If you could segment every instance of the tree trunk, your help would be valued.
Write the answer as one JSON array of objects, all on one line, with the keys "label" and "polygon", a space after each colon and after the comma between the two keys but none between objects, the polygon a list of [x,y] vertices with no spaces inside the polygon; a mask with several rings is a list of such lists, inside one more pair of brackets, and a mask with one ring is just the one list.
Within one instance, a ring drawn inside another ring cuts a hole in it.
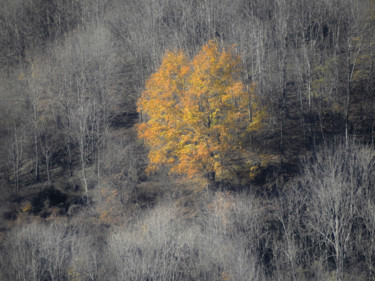
[{"label": "tree trunk", "polygon": [[346,107],[345,114],[345,136],[346,146],[348,146],[349,138],[349,114],[351,98],[350,84],[350,82],[348,87],[349,87],[347,95]]},{"label": "tree trunk", "polygon": [[37,134],[38,133],[34,132],[34,138],[35,154],[35,180],[36,182],[40,182],[40,176],[39,165],[39,161],[38,144],[38,139]]},{"label": "tree trunk", "polygon": [[207,172],[206,176],[208,181],[208,187],[211,188],[215,188],[216,186],[216,175],[215,171],[210,171],[212,172]]}]

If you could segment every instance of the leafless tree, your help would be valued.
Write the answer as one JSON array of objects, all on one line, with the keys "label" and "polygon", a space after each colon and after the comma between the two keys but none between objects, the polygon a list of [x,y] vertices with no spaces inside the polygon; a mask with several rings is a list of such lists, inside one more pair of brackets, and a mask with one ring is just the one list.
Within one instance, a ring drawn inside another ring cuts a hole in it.
[{"label": "leafless tree", "polygon": [[327,249],[332,248],[336,267],[337,276],[337,280],[343,280],[346,266],[345,261],[347,257],[349,249],[357,238],[354,232],[354,227],[363,205],[367,200],[364,191],[370,189],[373,183],[374,155],[373,151],[369,148],[362,148],[353,144],[346,147],[341,144],[323,148],[314,158],[313,161],[306,161],[304,165],[304,180],[301,184],[305,186],[306,190],[311,196],[307,204],[308,218],[305,224],[314,231],[321,237],[326,244]]}]

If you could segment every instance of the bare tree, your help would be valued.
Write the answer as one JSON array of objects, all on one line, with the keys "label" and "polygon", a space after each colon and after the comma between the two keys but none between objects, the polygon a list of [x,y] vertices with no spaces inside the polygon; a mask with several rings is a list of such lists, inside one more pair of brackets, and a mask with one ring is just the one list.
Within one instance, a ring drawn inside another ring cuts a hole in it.
[{"label": "bare tree", "polygon": [[117,86],[119,82],[118,77],[119,73],[114,58],[116,50],[112,44],[108,30],[102,26],[97,28],[92,32],[83,30],[68,37],[64,43],[51,45],[46,59],[38,64],[38,74],[31,75],[32,97],[35,102],[31,103],[35,118],[35,147],[43,148],[43,153],[47,167],[48,178],[50,165],[52,144],[58,145],[57,137],[61,128],[65,136],[65,146],[67,151],[69,168],[71,173],[74,156],[73,146],[78,147],[79,162],[81,168],[83,185],[86,193],[88,192],[88,183],[87,166],[94,163],[96,167],[96,173],[98,180],[100,176],[101,150],[105,147],[109,124],[118,104],[119,98]]},{"label": "bare tree", "polygon": [[368,148],[362,148],[353,144],[346,147],[341,144],[336,144],[335,146],[325,147],[315,156],[313,161],[306,161],[304,165],[304,175],[302,183],[311,197],[308,203],[308,219],[305,224],[317,233],[327,245],[327,249],[332,248],[336,267],[336,273],[337,280],[343,280],[346,266],[345,261],[347,257],[348,250],[357,238],[354,233],[354,225],[364,202],[366,202],[366,197],[363,196],[363,190],[368,190],[373,183],[373,178],[372,180],[374,155],[373,151]]},{"label": "bare tree", "polygon": [[300,274],[300,268],[311,262],[311,253],[309,252],[307,243],[305,243],[306,234],[301,223],[301,219],[305,216],[304,211],[304,203],[306,199],[304,196],[302,191],[292,184],[290,184],[277,200],[277,203],[274,214],[275,220],[275,224],[279,226],[279,230],[273,233],[273,251],[274,255],[276,272],[277,276],[282,276],[286,280],[299,280],[303,278]]}]

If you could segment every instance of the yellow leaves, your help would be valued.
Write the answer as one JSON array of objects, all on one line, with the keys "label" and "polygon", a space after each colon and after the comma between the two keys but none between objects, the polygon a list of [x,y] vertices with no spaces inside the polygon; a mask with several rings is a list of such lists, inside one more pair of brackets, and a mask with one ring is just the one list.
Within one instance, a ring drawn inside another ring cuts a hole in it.
[{"label": "yellow leaves", "polygon": [[352,39],[353,43],[357,44],[361,42],[361,37],[357,37],[359,36],[355,37],[352,37]]},{"label": "yellow leaves", "polygon": [[32,206],[31,203],[27,202],[29,203],[26,203],[24,206],[23,205],[21,209],[23,213],[27,213],[31,210]]},{"label": "yellow leaves", "polygon": [[249,175],[251,180],[254,180],[258,173],[259,168],[260,168],[259,164],[255,164],[251,166],[250,167],[250,171]]},{"label": "yellow leaves", "polygon": [[371,64],[373,60],[373,58],[370,50],[368,48],[367,51],[364,47],[365,50],[364,50],[360,53],[356,59],[355,63],[355,67],[353,71],[353,74],[352,79],[353,83],[357,83],[359,85],[367,83],[368,80],[371,79]]},{"label": "yellow leaves", "polygon": [[77,270],[75,267],[70,267],[68,270],[68,280],[71,281],[81,281],[82,279],[81,280],[81,275]]},{"label": "yellow leaves", "polygon": [[189,73],[190,69],[189,67],[185,65],[186,66],[182,66],[180,71],[180,75],[183,77]]},{"label": "yellow leaves", "polygon": [[225,272],[222,272],[222,276],[221,276],[223,281],[227,281],[231,280],[231,279],[230,275]]},{"label": "yellow leaves", "polygon": [[[233,155],[240,153],[241,143],[241,137],[245,136],[248,127],[260,128],[263,115],[259,113],[260,109],[254,98],[255,85],[252,85],[248,91],[240,80],[240,57],[236,55],[230,50],[220,50],[216,42],[210,41],[190,62],[182,51],[167,52],[158,71],[152,75],[146,83],[145,89],[137,103],[139,112],[145,113],[148,120],[137,126],[138,134],[150,148],[149,157],[150,163],[148,171],[154,171],[161,165],[171,166],[171,171],[192,176],[198,173],[220,172],[228,166]],[[255,122],[249,121],[249,111],[251,109]]]},{"label": "yellow leaves", "polygon": [[113,189],[108,186],[103,186],[103,188],[99,191],[100,195],[100,202],[103,204],[98,204],[97,209],[99,216],[99,222],[107,224],[116,224],[120,223],[122,218],[120,197],[124,198],[125,194]]}]

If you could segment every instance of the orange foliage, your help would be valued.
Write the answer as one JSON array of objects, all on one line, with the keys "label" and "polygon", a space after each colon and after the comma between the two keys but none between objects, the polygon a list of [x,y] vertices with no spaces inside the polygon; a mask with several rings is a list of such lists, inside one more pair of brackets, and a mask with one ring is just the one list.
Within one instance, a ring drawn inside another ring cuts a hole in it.
[{"label": "orange foliage", "polygon": [[231,50],[220,50],[216,42],[211,41],[190,61],[182,51],[167,52],[158,71],[152,75],[146,83],[145,89],[138,103],[138,111],[144,113],[148,119],[138,126],[138,134],[150,148],[149,157],[150,163],[147,171],[157,170],[162,165],[170,166],[172,172],[182,173],[191,176],[202,173],[206,174],[211,172],[220,173],[229,167],[231,162],[243,149],[243,140],[250,131],[260,129],[265,113],[260,108],[255,95],[255,84],[247,89],[241,80],[240,57]]}]

